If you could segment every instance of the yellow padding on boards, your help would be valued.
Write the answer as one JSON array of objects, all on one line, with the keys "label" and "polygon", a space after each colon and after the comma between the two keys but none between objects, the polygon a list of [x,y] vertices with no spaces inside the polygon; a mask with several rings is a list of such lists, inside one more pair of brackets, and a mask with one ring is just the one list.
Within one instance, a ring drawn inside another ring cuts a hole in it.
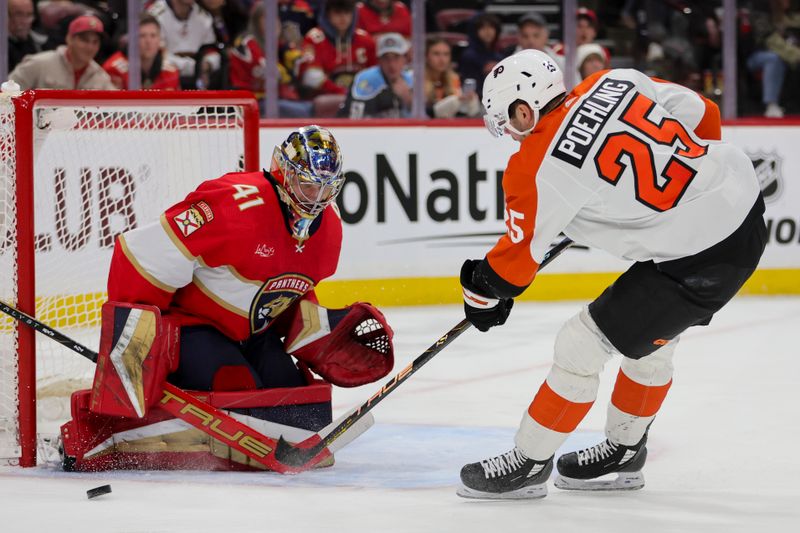
[{"label": "yellow padding on boards", "polygon": [[[454,304],[462,302],[460,287],[456,277],[434,277],[430,278],[401,278],[366,280],[339,280],[323,281],[316,291],[321,303],[327,307],[336,308],[343,307],[357,301],[367,301],[379,307],[386,306]],[[528,290],[519,297],[520,301],[548,301],[577,299],[584,300],[595,298],[618,277],[619,273],[576,273],[554,274],[542,273]],[[104,292],[93,293],[37,299],[38,319],[48,325],[57,329],[76,326],[98,326],[100,322],[100,308],[107,298]],[[766,269],[756,271],[739,293],[746,295],[800,295],[800,269]],[[0,333],[8,332],[16,325],[13,319],[3,314],[0,318]]]},{"label": "yellow padding on boards", "polygon": [[[357,301],[367,301],[377,306],[454,304],[463,302],[457,277],[436,277],[432,278],[402,278],[367,280],[335,280],[322,282],[315,290],[322,305],[333,308],[342,307]],[[519,301],[547,301],[595,298],[618,277],[620,273],[574,273],[552,274],[543,273],[538,275],[533,285],[519,297]],[[741,290],[739,294],[760,295],[800,295],[800,269],[771,269],[756,271]]]}]

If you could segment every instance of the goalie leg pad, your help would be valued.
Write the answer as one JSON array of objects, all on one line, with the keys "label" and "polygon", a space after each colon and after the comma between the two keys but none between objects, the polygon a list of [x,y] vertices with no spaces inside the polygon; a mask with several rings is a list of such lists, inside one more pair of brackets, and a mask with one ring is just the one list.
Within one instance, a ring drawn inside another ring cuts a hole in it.
[{"label": "goalie leg pad", "polygon": [[100,414],[137,418],[143,418],[151,406],[161,398],[161,387],[169,373],[177,368],[179,356],[179,325],[169,317],[162,317],[158,307],[114,302],[107,302],[102,308],[101,342],[91,397],[91,411]]},{"label": "goalie leg pad", "polygon": [[328,309],[303,299],[297,306],[284,343],[287,352],[293,355],[326,380],[338,386],[353,387],[373,382],[385,376],[391,371],[394,362],[392,341],[393,333],[381,312],[371,304],[359,302],[343,309]]},{"label": "goalie leg pad", "polygon": [[[97,414],[89,409],[91,391],[84,390],[73,393],[71,400],[72,419],[62,426],[63,460],[65,470],[92,471],[126,469],[235,470],[264,470],[263,465],[215,438],[221,428],[202,431],[183,420],[175,418],[158,404],[141,419],[126,418]],[[323,430],[331,428],[331,385],[319,381],[300,387],[247,391],[198,393],[199,397],[212,406],[227,411],[230,415],[261,433],[276,440],[282,435],[292,443],[298,443]],[[193,410],[194,416],[202,419],[208,415]],[[329,457],[321,466],[331,466],[333,457]]]}]

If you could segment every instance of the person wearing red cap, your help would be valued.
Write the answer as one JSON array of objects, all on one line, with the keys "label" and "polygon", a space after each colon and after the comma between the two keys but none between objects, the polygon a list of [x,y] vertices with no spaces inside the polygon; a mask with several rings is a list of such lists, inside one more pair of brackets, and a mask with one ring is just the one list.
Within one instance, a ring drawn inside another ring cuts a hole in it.
[{"label": "person wearing red cap", "polygon": [[109,76],[94,60],[99,49],[104,29],[101,20],[92,15],[83,15],[74,19],[69,25],[65,44],[54,50],[26,56],[20,64],[9,74],[9,78],[19,84],[22,90],[37,88],[62,89],[102,89],[111,90],[115,89]]},{"label": "person wearing red cap", "polygon": [[[577,85],[584,77],[583,62],[592,55],[593,58],[598,47],[602,51],[601,62],[606,69],[610,65],[611,57],[610,51],[602,45],[596,43],[596,41],[599,24],[598,18],[594,10],[584,7],[579,7],[576,12],[575,42],[576,46],[576,69],[573,75],[573,83]],[[554,53],[559,56],[560,66],[563,68],[565,62],[563,58],[565,54],[565,48],[563,43],[559,43],[553,46]]]},{"label": "person wearing red cap", "polygon": [[576,41],[578,45],[593,43],[597,37],[598,19],[596,13],[591,9],[584,7],[579,7],[576,12]]}]

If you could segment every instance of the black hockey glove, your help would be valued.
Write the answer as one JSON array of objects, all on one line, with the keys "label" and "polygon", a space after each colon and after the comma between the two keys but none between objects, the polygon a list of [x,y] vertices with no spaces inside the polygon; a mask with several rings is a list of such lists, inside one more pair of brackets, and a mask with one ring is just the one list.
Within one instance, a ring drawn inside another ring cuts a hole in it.
[{"label": "black hockey glove", "polygon": [[492,292],[489,288],[479,286],[475,281],[473,275],[475,268],[482,261],[476,260],[466,260],[462,266],[460,276],[463,294],[466,319],[480,331],[485,332],[494,326],[503,325],[506,321],[514,303],[512,298],[500,299],[486,295]]}]

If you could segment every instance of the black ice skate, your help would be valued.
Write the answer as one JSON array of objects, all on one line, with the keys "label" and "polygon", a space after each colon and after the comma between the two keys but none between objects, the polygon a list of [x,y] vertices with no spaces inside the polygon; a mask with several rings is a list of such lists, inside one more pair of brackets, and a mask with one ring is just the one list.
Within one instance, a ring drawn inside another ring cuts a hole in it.
[{"label": "black ice skate", "polygon": [[499,456],[478,462],[465,465],[462,469],[460,474],[463,485],[457,491],[458,495],[465,498],[486,499],[532,499],[545,497],[547,493],[546,483],[553,469],[553,457],[543,462],[527,458],[517,447]]},{"label": "black ice skate", "polygon": [[[633,490],[642,488],[644,484],[644,478],[641,471],[646,460],[647,454],[646,444],[647,438],[647,432],[644,436],[635,446],[626,446],[614,443],[608,440],[594,446],[575,452],[565,454],[559,457],[557,464],[558,474],[554,484],[558,488],[568,490]],[[616,479],[612,476],[608,478],[608,474],[616,474]]]}]

